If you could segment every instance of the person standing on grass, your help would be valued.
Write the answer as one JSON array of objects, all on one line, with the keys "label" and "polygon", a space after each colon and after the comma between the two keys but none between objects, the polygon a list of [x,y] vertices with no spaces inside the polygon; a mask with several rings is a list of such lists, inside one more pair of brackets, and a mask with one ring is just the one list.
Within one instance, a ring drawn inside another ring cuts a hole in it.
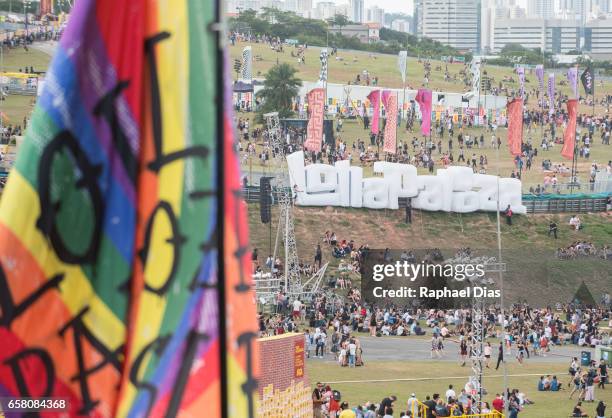
[{"label": "person standing on grass", "polygon": [[465,366],[467,357],[468,355],[468,351],[467,342],[465,338],[460,341],[460,357],[462,362],[461,365],[462,367]]},{"label": "person standing on grass", "polygon": [[605,383],[607,383],[608,374],[607,371],[607,367],[606,363],[604,359],[601,359],[599,364],[598,369],[599,382],[597,387],[603,389],[605,389]]},{"label": "person standing on grass", "polygon": [[386,413],[387,410],[392,408],[393,407],[393,403],[395,402],[397,398],[395,395],[391,395],[391,396],[384,398],[381,402],[378,409],[377,413],[379,417],[383,417],[387,414]]},{"label": "person standing on grass", "polygon": [[498,352],[498,357],[497,361],[496,370],[498,370],[500,363],[504,361],[504,353],[503,342],[501,342],[499,343]]},{"label": "person standing on grass", "polygon": [[557,239],[557,233],[558,229],[557,224],[553,221],[552,220],[549,224],[549,228],[548,235],[549,237],[552,233],[553,234],[555,239]]},{"label": "person standing on grass", "polygon": [[434,354],[437,358],[441,358],[441,355],[436,334],[434,334],[433,336],[432,334],[431,345],[431,353],[430,355],[433,360],[434,356]]},{"label": "person standing on grass", "polygon": [[319,264],[318,265],[319,270],[321,268],[322,258],[322,252],[320,244],[317,244],[317,247],[315,252],[314,263],[315,265]]},{"label": "person standing on grass", "polygon": [[508,205],[505,211],[504,212],[505,218],[506,216],[506,221],[507,225],[511,226],[512,224],[512,220],[513,212],[511,209],[511,205]]},{"label": "person standing on grass", "polygon": [[415,393],[412,393],[410,397],[407,402],[407,412],[411,413],[413,418],[418,418],[419,416],[419,403]]},{"label": "person standing on grass", "polygon": [[492,348],[490,342],[487,342],[487,343],[484,348],[484,352],[485,362],[486,368],[490,368],[491,357],[492,353]]}]

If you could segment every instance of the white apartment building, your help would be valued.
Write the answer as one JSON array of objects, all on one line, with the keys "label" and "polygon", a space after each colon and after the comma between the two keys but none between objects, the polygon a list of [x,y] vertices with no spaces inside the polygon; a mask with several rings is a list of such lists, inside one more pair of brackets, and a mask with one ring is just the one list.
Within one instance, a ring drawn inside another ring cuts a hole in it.
[{"label": "white apartment building", "polygon": [[464,51],[480,51],[480,0],[414,0],[415,8],[414,17],[418,36],[432,39]]},{"label": "white apartment building", "polygon": [[391,22],[391,29],[394,30],[401,32],[410,33],[411,31],[411,22],[407,20],[403,19],[396,19]]},{"label": "white apartment building", "polygon": [[521,45],[527,48],[540,48],[555,54],[564,54],[573,50],[581,50],[595,57],[612,57],[612,19],[597,19],[587,22],[584,27],[583,36],[581,36],[581,29],[580,22],[572,20],[552,19],[548,20],[540,19],[497,19],[495,23],[493,46],[492,50],[497,53],[507,44],[512,43]]},{"label": "white apartment building", "polygon": [[380,23],[382,26],[384,23],[384,9],[381,8],[377,6],[373,6],[373,7],[367,9],[367,22]]},{"label": "white apartment building", "polygon": [[533,18],[552,19],[554,16],[554,0],[529,0],[527,3],[527,18]]},{"label": "white apartment building", "polygon": [[492,50],[497,54],[506,44],[519,44],[527,48],[542,48],[544,44],[544,35],[545,31],[543,19],[535,18],[537,19],[496,19],[494,26],[494,36]]},{"label": "white apartment building", "polygon": [[597,19],[589,22],[585,25],[584,34],[584,45],[583,49],[590,52],[595,58],[600,57],[610,59],[612,56],[612,19]]},{"label": "white apartment building", "polygon": [[349,18],[352,22],[357,23],[363,23],[365,20],[364,10],[365,12],[364,3],[365,0],[350,0],[349,5],[350,13]]}]

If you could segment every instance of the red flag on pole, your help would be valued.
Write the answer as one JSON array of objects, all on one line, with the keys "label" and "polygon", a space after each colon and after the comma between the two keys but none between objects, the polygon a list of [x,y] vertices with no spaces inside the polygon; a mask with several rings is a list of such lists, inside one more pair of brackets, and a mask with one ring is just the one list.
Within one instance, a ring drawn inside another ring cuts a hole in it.
[{"label": "red flag on pole", "polygon": [[577,99],[571,99],[567,101],[568,119],[568,123],[566,128],[564,132],[564,138],[563,147],[561,153],[562,156],[567,159],[572,160],[574,156],[575,149],[576,129],[577,105]]},{"label": "red flag on pole", "polygon": [[507,104],[508,120],[508,144],[510,153],[515,156],[521,154],[523,123],[523,100],[520,98],[516,98]]},{"label": "red flag on pole", "polygon": [[309,151],[319,152],[322,148],[323,134],[325,91],[323,88],[314,88],[307,94],[309,118],[307,128],[307,136],[304,144],[304,148]]},{"label": "red flag on pole", "polygon": [[415,100],[419,105],[422,117],[421,124],[421,131],[422,135],[427,136],[431,134],[431,119],[432,97],[432,91],[427,89],[419,89],[415,98]]}]

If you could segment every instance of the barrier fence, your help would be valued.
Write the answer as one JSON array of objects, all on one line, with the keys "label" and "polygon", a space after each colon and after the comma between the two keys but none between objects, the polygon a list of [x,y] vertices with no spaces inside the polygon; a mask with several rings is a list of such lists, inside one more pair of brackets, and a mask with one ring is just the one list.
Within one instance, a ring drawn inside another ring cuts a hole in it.
[{"label": "barrier fence", "polygon": [[[453,415],[456,408],[451,408],[450,413],[452,417],[463,418],[505,418],[505,415],[497,411],[488,412],[488,413],[473,414]],[[413,417],[417,418],[424,418],[428,416],[429,407],[420,401],[417,400],[417,402],[413,404],[410,411]]]}]

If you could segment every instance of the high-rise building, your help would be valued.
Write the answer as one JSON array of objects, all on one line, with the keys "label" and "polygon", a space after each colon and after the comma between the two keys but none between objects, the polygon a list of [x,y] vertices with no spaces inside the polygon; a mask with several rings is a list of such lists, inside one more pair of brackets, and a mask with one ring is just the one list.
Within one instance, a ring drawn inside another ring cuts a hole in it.
[{"label": "high-rise building", "polygon": [[563,54],[580,48],[581,30],[577,25],[575,21],[566,19],[555,19],[547,20],[539,18],[531,19],[500,19],[495,22],[494,41],[494,51],[499,52],[505,45],[512,44],[518,44],[530,49],[538,49],[557,54]]},{"label": "high-rise building", "polygon": [[602,14],[606,14],[610,12],[610,0],[596,0],[592,3],[594,3],[593,8],[593,12],[596,13]]},{"label": "high-rise building", "polygon": [[480,51],[481,41],[481,19],[480,0],[415,0],[415,15],[417,15],[417,29],[419,37],[426,37],[465,51]]},{"label": "high-rise building", "polygon": [[356,23],[361,23],[365,21],[364,10],[364,0],[350,0],[350,14],[349,19]]},{"label": "high-rise building", "polygon": [[335,7],[335,3],[331,1],[323,1],[317,3],[315,8],[313,12],[313,18],[317,19],[326,20],[334,17],[336,9]]},{"label": "high-rise building", "polygon": [[409,33],[410,31],[410,21],[403,19],[396,19],[392,21],[391,25],[391,29],[396,31]]},{"label": "high-rise building", "polygon": [[553,0],[531,0],[527,2],[527,17],[531,18],[535,18],[537,17],[545,19],[550,19],[554,17],[554,4]]},{"label": "high-rise building", "polygon": [[413,0],[413,14],[412,18],[413,22],[412,27],[412,34],[419,36],[422,34],[423,12],[423,6],[424,0]]},{"label": "high-rise building", "polygon": [[384,9],[380,8],[377,5],[367,9],[367,21],[370,22],[374,22],[379,23],[384,26]]},{"label": "high-rise building", "polygon": [[313,0],[298,0],[298,9],[300,13],[304,16],[309,16],[312,11],[313,7]]}]

